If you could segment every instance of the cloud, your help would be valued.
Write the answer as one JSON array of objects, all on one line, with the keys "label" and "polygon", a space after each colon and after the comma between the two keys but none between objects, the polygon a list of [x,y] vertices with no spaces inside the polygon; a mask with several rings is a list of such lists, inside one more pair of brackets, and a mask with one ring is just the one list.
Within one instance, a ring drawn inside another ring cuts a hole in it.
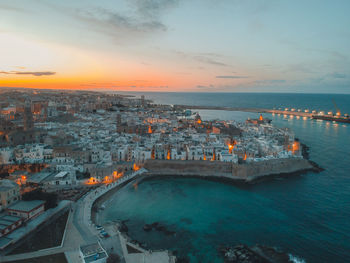
[{"label": "cloud", "polygon": [[165,25],[158,20],[148,19],[141,19],[138,17],[134,17],[119,13],[120,12],[108,10],[103,8],[95,8],[89,11],[83,10],[78,11],[77,18],[82,21],[89,23],[91,27],[98,31],[110,34],[111,35],[119,35],[124,32],[143,33],[157,31],[164,31],[167,29]]},{"label": "cloud", "polygon": [[267,85],[271,84],[269,85],[277,84],[281,84],[286,83],[286,80],[280,79],[272,79],[268,80],[258,80],[254,82],[257,84]]},{"label": "cloud", "polygon": [[196,88],[199,89],[211,89],[215,88],[214,85],[210,84],[212,85],[207,86],[203,85],[197,85]]},{"label": "cloud", "polygon": [[178,0],[133,0],[134,5],[135,5],[138,12],[141,16],[147,17],[151,17],[154,19],[158,19],[162,15],[168,10],[172,8],[177,7],[180,1]]},{"label": "cloud", "polygon": [[193,56],[193,59],[197,60],[197,61],[205,63],[214,65],[219,66],[224,66],[224,67],[228,66],[228,65],[222,62],[217,60],[210,57],[209,57],[202,55],[196,55],[198,56]]},{"label": "cloud", "polygon": [[42,76],[46,76],[55,75],[56,73],[57,72],[45,71],[40,71],[36,72],[28,71],[0,71],[0,74],[15,75],[25,75]]},{"label": "cloud", "polygon": [[291,64],[287,66],[286,70],[282,71],[284,73],[293,72],[297,73],[312,74],[317,73],[315,64],[314,66],[304,63],[298,63],[296,64]]},{"label": "cloud", "polygon": [[175,54],[184,58],[189,59],[187,58],[203,63],[217,66],[228,67],[229,65],[221,61],[223,58],[224,60],[224,56],[214,53],[186,53],[182,51],[174,50],[176,51],[173,51]]},{"label": "cloud", "polygon": [[231,75],[218,75],[220,76],[216,76],[216,78],[223,79],[240,79],[249,78],[249,76],[245,76]]},{"label": "cloud", "polygon": [[167,26],[162,21],[162,17],[170,10],[178,6],[179,0],[130,0],[130,10],[121,12],[120,11],[108,9],[102,7],[98,7],[87,9],[80,9],[75,11],[72,15],[79,20],[88,24],[93,30],[115,37],[120,41],[127,38],[138,36],[142,36],[150,33],[159,32],[163,32],[167,30]]},{"label": "cloud", "polygon": [[125,0],[126,4],[125,6],[116,3],[107,8],[99,1],[95,1],[92,5],[88,3],[81,8],[72,8],[49,1],[43,1],[42,3],[48,7],[60,13],[68,14],[71,17],[81,23],[91,31],[106,35],[113,38],[117,43],[122,42],[126,42],[136,38],[144,37],[152,33],[159,32],[164,32],[167,30],[167,26],[163,23],[162,18],[173,8],[177,7],[179,0]]},{"label": "cloud", "polygon": [[0,4],[0,11],[8,11],[21,12],[25,12],[26,10],[22,8],[18,7],[10,6],[11,5]]},{"label": "cloud", "polygon": [[331,77],[339,79],[343,79],[347,77],[347,75],[342,73],[337,72],[333,72],[335,73],[330,74]]}]

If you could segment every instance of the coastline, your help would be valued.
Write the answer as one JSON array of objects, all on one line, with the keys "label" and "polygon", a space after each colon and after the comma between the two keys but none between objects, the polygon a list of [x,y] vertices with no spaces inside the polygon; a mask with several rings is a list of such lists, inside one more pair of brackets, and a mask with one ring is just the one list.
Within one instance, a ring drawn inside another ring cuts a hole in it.
[{"label": "coastline", "polygon": [[[283,171],[259,175],[255,175],[248,177],[233,176],[233,171],[230,173],[224,173],[217,175],[213,173],[204,175],[200,169],[193,173],[191,172],[187,173],[182,171],[181,172],[161,171],[154,172],[145,165],[148,172],[140,174],[133,178],[112,189],[95,200],[91,208],[91,219],[93,223],[97,224],[99,220],[98,213],[102,205],[121,188],[128,184],[136,181],[140,183],[147,180],[157,179],[182,178],[193,178],[203,180],[213,181],[226,184],[235,185],[250,185],[277,178],[284,178],[296,176],[300,176],[309,172],[319,173],[325,170],[315,162],[309,159],[309,152],[310,148],[306,144],[302,144],[302,158],[299,160],[303,160],[305,165],[300,169],[289,171]],[[187,161],[176,161],[156,160],[151,160],[167,165],[166,162],[170,162],[183,163]],[[214,162],[200,161],[188,161],[191,168],[192,168],[191,162],[200,163],[212,163]],[[217,162],[217,164],[226,164],[222,162]],[[248,166],[252,164],[248,162]],[[175,169],[179,169],[178,165]]]},{"label": "coastline", "polygon": [[[273,174],[259,178],[249,182],[242,180],[223,177],[192,175],[160,175],[148,173],[141,174],[113,189],[108,192],[97,199],[94,203],[92,207],[91,213],[92,213],[91,219],[93,223],[98,224],[103,226],[112,222],[109,222],[104,222],[105,218],[103,217],[99,217],[100,213],[99,212],[100,207],[106,202],[119,190],[123,187],[129,184],[137,182],[139,185],[143,182],[148,180],[159,179],[165,180],[173,178],[193,178],[201,180],[213,181],[218,183],[231,185],[234,186],[245,186],[252,185],[275,178],[279,178],[281,177],[286,178],[294,176],[299,176],[306,173],[310,171],[310,169],[298,171],[297,172],[289,173]],[[128,219],[124,220],[120,219],[113,222],[113,224],[118,225],[119,230],[122,236],[127,240],[136,246],[148,250],[152,248],[136,239],[132,236],[129,233],[127,225],[125,223]],[[275,249],[267,246],[265,250],[269,250],[274,258],[278,253],[283,254]],[[254,253],[249,256],[258,256],[261,254],[249,249],[248,253]],[[227,255],[224,256],[220,254],[220,256],[225,260],[227,259]],[[283,253],[284,259],[286,257],[287,253]],[[218,252],[221,244],[217,244],[218,248]],[[277,261],[280,262],[288,262],[286,261]],[[162,248],[167,250],[170,248]],[[180,256],[179,260],[183,259]],[[315,172],[315,170],[311,170],[311,171]],[[141,225],[140,227],[145,227]]]},{"label": "coastline", "polygon": [[119,190],[128,184],[131,183],[144,175],[141,175],[143,174],[139,175],[138,175],[131,179],[113,188],[109,191],[98,198],[94,201],[91,207],[91,220],[94,224],[98,224],[98,214],[101,207],[105,202]]},{"label": "coastline", "polygon": [[296,174],[302,174],[308,172],[319,172],[323,170],[316,163],[304,158],[284,158],[282,159],[272,159],[256,162],[238,164],[227,162],[223,162],[213,161],[215,162],[201,161],[157,160],[147,160],[144,166],[149,176],[159,175],[160,176],[185,176],[222,179],[234,181],[245,183],[253,183],[261,179],[268,178],[272,176],[286,176]]},{"label": "coastline", "polygon": [[[223,173],[219,175],[209,174],[204,175],[202,171],[198,169],[195,173],[190,172],[186,172],[180,171],[179,173],[168,171],[159,171],[155,172],[146,168],[148,172],[139,175],[112,189],[94,201],[91,211],[91,218],[96,225],[96,218],[98,211],[104,203],[120,189],[126,185],[135,181],[139,183],[143,181],[162,178],[167,179],[176,177],[179,178],[194,178],[204,180],[214,181],[234,185],[241,185],[254,184],[262,182],[270,179],[277,178],[283,178],[295,176],[299,176],[311,172],[318,173],[324,170],[324,169],[314,162],[308,159],[308,152],[309,148],[307,146],[307,150],[303,154],[304,157],[301,160],[305,161],[310,166],[305,166],[301,169],[296,170],[287,172],[282,172],[272,173],[260,175],[254,175],[248,178],[232,176],[232,174],[227,174]],[[167,164],[164,162],[172,162],[170,161],[159,160],[160,163]],[[194,161],[200,163],[207,162],[205,161]],[[189,165],[192,167],[191,162]],[[246,164],[249,166],[251,163]]]},{"label": "coastline", "polygon": [[[91,208],[91,219],[94,224],[104,225],[108,222],[104,222],[105,218],[101,216],[100,210],[103,204],[104,204],[119,190],[123,187],[131,183],[141,183],[148,180],[157,179],[162,179],[166,180],[170,178],[193,178],[201,180],[215,181],[219,183],[239,186],[252,185],[276,178],[286,178],[294,176],[298,176],[310,172],[318,173],[324,170],[317,164],[309,159],[309,148],[304,144],[305,148],[302,154],[303,158],[293,158],[293,160],[301,159],[306,166],[301,169],[293,170],[295,171],[265,174],[258,176],[254,176],[247,180],[247,178],[234,177],[231,170],[231,174],[222,176],[220,175],[203,175],[201,170],[198,170],[196,174],[176,173],[159,174],[147,169],[147,172],[140,174],[116,187],[112,189],[103,195],[96,199]],[[118,225],[119,230],[126,240],[130,240],[135,245],[142,248],[144,247],[140,241],[136,240],[131,236],[129,236],[128,229],[124,222],[126,221],[118,220],[112,223]],[[247,163],[246,165],[251,165],[251,163]],[[206,162],[210,164],[214,162]]]}]

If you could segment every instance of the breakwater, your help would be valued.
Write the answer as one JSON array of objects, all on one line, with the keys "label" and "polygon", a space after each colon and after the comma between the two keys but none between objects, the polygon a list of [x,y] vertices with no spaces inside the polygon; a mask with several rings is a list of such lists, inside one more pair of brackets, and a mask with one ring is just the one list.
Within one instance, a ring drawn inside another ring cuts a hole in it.
[{"label": "breakwater", "polygon": [[192,176],[228,179],[240,181],[249,182],[269,176],[278,175],[303,173],[309,171],[319,172],[317,166],[308,160],[303,158],[282,158],[280,159],[273,159],[256,162],[253,162],[241,164],[236,164],[228,162],[212,161],[199,161],[193,160],[189,161],[175,160],[147,160],[144,166],[150,175],[165,175]]},{"label": "breakwater", "polygon": [[274,114],[289,115],[312,118],[313,114],[311,113],[302,111],[282,110],[273,109],[257,108],[234,107],[214,106],[203,106],[183,105],[175,105],[174,107],[178,110],[192,109],[203,110],[214,110],[235,111],[247,112],[258,113],[269,113]]}]

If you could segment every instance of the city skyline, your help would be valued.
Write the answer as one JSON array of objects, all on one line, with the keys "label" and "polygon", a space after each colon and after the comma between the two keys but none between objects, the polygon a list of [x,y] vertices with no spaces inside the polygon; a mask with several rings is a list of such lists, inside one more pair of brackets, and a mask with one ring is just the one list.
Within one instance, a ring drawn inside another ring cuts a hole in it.
[{"label": "city skyline", "polygon": [[178,92],[253,92],[350,93],[349,52],[350,35],[347,27],[350,23],[347,11],[350,4],[346,1],[306,1],[222,1],[218,3],[211,1],[153,0],[111,1],[39,1],[4,0],[0,4],[0,87],[23,87],[28,88],[141,91]]}]

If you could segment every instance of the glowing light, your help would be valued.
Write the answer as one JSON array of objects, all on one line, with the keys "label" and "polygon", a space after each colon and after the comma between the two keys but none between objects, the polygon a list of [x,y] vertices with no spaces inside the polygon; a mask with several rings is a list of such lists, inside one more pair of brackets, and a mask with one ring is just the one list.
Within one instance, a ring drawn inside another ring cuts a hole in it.
[{"label": "glowing light", "polygon": [[133,169],[134,171],[138,171],[140,168],[138,165],[137,166],[135,162],[133,165]]},{"label": "glowing light", "polygon": [[148,129],[148,133],[151,134],[152,134],[153,131],[152,130],[151,126],[149,124]]},{"label": "glowing light", "polygon": [[114,171],[113,174],[113,178],[116,179],[121,178],[123,175],[122,171],[121,173],[119,173],[116,171]]},{"label": "glowing light", "polygon": [[294,141],[292,145],[290,146],[288,146],[288,151],[292,151],[293,155],[294,154],[298,151],[300,150],[300,143],[298,141]]},{"label": "glowing light", "polygon": [[243,160],[245,160],[243,161],[247,160],[247,154],[245,152]]},{"label": "glowing light", "polygon": [[167,154],[167,160],[170,160],[171,158],[171,154],[170,149],[168,149]]},{"label": "glowing light", "polygon": [[155,157],[155,150],[153,146],[151,153],[151,159],[153,159],[154,161]]},{"label": "glowing light", "polygon": [[228,145],[229,151],[229,153],[232,154],[232,151],[234,147],[234,145],[230,144]]},{"label": "glowing light", "polygon": [[86,184],[91,185],[97,184],[97,179],[93,177],[90,177],[87,182]]},{"label": "glowing light", "polygon": [[262,114],[260,114],[259,120],[262,121],[264,120]]},{"label": "glowing light", "polygon": [[112,180],[109,176],[105,176],[103,182],[104,184],[108,184],[112,182]]}]

